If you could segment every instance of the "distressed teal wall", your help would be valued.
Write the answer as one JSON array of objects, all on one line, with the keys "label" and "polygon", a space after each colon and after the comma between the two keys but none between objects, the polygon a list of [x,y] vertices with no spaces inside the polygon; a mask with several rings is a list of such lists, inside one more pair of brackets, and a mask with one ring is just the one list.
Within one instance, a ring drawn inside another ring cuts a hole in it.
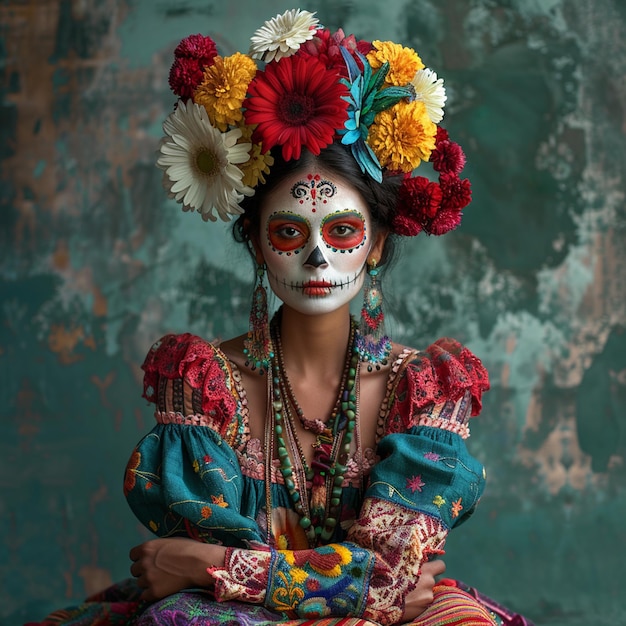
[{"label": "distressed teal wall", "polygon": [[[426,0],[347,1],[313,0],[301,8],[318,11],[323,23],[368,38],[393,39],[413,46],[446,80],[449,97],[445,123],[466,148],[475,198],[460,229],[440,240],[421,237],[412,242],[386,282],[394,338],[422,347],[444,333],[459,337],[483,358],[494,383],[468,445],[487,464],[489,485],[475,518],[451,535],[447,556],[448,574],[462,578],[545,625],[626,624],[623,596],[625,548],[626,277],[626,4],[620,0]],[[121,489],[123,469],[133,445],[152,423],[151,410],[140,397],[140,364],[150,344],[164,332],[190,330],[209,337],[230,335],[245,330],[251,275],[246,258],[229,243],[227,227],[206,225],[167,201],[153,160],[162,121],[174,103],[166,81],[173,47],[184,35],[200,31],[215,38],[222,54],[247,49],[249,35],[265,20],[293,5],[281,0],[0,0],[0,419],[0,622],[9,626],[34,620],[128,574],[127,550],[147,536],[128,510]]]}]

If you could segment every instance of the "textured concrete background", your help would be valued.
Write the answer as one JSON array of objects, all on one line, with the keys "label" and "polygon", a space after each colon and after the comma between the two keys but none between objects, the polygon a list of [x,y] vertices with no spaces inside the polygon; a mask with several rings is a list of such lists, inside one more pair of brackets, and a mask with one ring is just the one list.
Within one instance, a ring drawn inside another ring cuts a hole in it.
[{"label": "textured concrete background", "polygon": [[[626,409],[626,207],[626,3],[619,0],[312,0],[304,8],[317,11],[323,23],[368,38],[390,39],[414,46],[425,61],[445,78],[449,96],[445,124],[466,149],[475,198],[460,229],[440,239],[420,237],[410,243],[386,284],[387,309],[394,338],[422,347],[444,334],[456,336],[482,357],[494,380],[481,417],[474,422],[471,451],[487,464],[489,484],[476,516],[452,535],[447,549],[448,574],[462,578],[546,626],[626,624],[623,596],[626,537],[625,413]],[[128,574],[128,548],[147,536],[126,507],[121,488],[123,469],[133,445],[152,424],[151,411],[140,397],[140,364],[151,343],[166,331],[190,330],[211,338],[245,330],[252,275],[244,255],[229,243],[228,227],[207,225],[167,201],[153,160],[162,121],[175,102],[166,81],[174,45],[185,35],[198,32],[213,36],[222,54],[247,49],[249,36],[266,19],[294,5],[279,0],[0,0],[0,420],[0,623],[10,626],[43,617],[48,610],[69,604]]]}]

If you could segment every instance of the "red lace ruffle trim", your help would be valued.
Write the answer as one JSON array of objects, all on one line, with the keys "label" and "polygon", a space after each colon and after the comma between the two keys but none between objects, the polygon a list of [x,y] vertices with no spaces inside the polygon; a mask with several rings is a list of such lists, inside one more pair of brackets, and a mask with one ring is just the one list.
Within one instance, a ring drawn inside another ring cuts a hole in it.
[{"label": "red lace ruffle trim", "polygon": [[450,338],[441,338],[421,353],[408,365],[406,374],[399,383],[396,396],[401,403],[410,402],[412,411],[402,413],[415,417],[417,411],[431,404],[439,404],[449,401],[457,402],[468,390],[471,396],[471,417],[479,415],[482,405],[482,394],[489,389],[489,379],[487,371],[478,358],[469,350],[457,341]]},{"label": "red lace ruffle trim", "polygon": [[[157,394],[159,377],[164,377],[171,380],[179,378],[201,393],[202,401],[201,406],[202,412],[213,417],[214,421],[229,420],[236,408],[235,400],[229,390],[231,386],[228,382],[223,360],[217,358],[217,349],[205,340],[189,333],[167,335],[153,345],[142,366],[144,373],[144,388],[143,397],[152,403],[159,404]],[[166,407],[158,405],[158,410],[165,411]]]}]

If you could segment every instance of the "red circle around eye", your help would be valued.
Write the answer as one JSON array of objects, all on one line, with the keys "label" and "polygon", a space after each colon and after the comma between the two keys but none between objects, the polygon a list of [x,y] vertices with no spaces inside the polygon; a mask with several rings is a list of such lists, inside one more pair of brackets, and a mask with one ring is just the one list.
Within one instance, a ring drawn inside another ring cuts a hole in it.
[{"label": "red circle around eye", "polygon": [[322,235],[326,243],[333,248],[345,250],[353,248],[359,245],[363,242],[365,235],[365,225],[363,220],[357,216],[348,215],[346,216],[339,216],[333,219],[326,220],[322,227]]},{"label": "red circle around eye", "polygon": [[268,227],[268,236],[271,246],[278,251],[283,252],[288,252],[293,251],[304,246],[309,236],[309,230],[306,224],[287,219],[276,218],[272,219]]}]

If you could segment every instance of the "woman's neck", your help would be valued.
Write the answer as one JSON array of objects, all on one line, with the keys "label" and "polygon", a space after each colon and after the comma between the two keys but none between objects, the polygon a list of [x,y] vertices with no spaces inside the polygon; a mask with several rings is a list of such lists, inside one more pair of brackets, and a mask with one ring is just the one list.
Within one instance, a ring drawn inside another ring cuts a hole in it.
[{"label": "woman's neck", "polygon": [[283,305],[281,315],[281,340],[284,360],[292,375],[302,376],[323,374],[332,378],[341,373],[344,367],[350,331],[350,310],[348,305],[330,313],[317,315],[305,315]]}]

